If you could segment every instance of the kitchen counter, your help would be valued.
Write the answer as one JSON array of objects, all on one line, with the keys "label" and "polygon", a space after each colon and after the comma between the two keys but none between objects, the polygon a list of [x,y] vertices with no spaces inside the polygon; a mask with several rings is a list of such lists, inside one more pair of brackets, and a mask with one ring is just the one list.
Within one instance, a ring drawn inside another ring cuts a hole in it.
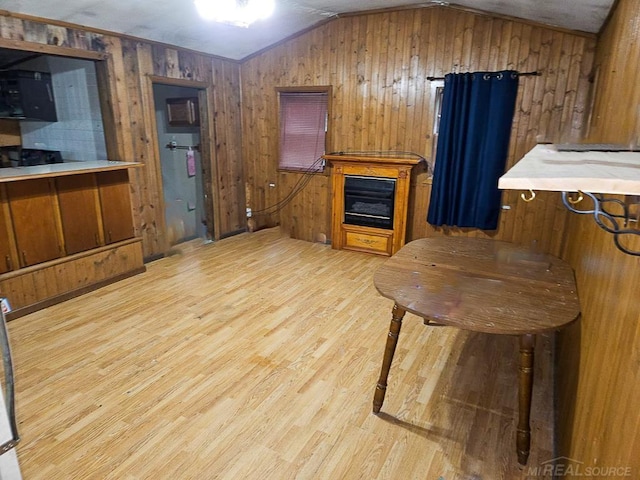
[{"label": "kitchen counter", "polygon": [[0,169],[0,292],[10,300],[15,318],[144,271],[142,241],[135,233],[130,192],[129,168],[143,165],[133,162],[97,161],[75,162]]},{"label": "kitchen counter", "polygon": [[142,166],[144,164],[137,162],[125,162],[105,160],[106,161],[80,161],[59,163],[34,166],[16,167],[0,168],[0,183],[31,179],[63,176],[70,175],[123,169]]}]

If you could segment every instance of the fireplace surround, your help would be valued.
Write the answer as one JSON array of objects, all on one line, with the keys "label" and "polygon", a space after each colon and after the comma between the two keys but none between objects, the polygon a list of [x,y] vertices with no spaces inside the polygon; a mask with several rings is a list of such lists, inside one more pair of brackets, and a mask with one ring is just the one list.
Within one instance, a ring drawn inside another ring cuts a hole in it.
[{"label": "fireplace surround", "polygon": [[341,154],[323,156],[332,165],[332,247],[336,249],[344,249],[391,256],[404,245],[405,240],[411,169],[422,159],[415,157],[405,158]]}]

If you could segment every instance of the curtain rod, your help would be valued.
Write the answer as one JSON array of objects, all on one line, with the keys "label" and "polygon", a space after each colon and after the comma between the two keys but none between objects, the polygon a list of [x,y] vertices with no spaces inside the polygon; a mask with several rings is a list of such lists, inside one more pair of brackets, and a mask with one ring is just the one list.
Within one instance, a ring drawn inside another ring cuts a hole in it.
[{"label": "curtain rod", "polygon": [[[518,77],[519,76],[541,76],[541,73],[537,71],[533,71],[531,72],[521,72],[523,73],[517,72]],[[427,79],[428,81],[443,80],[446,78],[444,77],[438,77],[428,76]]]}]

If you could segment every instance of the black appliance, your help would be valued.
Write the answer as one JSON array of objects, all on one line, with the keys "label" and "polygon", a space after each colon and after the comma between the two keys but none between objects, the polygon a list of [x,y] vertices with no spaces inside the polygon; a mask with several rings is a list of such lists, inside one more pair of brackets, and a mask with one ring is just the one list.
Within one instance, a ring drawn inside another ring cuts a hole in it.
[{"label": "black appliance", "polygon": [[396,179],[391,178],[346,175],[344,187],[344,224],[374,227],[385,229],[393,229],[393,217]]},{"label": "black appliance", "polygon": [[60,151],[34,149],[17,147],[1,147],[0,151],[2,158],[7,160],[8,165],[2,165],[15,167],[22,166],[32,166],[59,163],[63,163],[63,160]]},{"label": "black appliance", "polygon": [[6,118],[45,121],[53,122],[57,121],[57,117],[50,73],[19,70],[0,71],[0,118]]}]

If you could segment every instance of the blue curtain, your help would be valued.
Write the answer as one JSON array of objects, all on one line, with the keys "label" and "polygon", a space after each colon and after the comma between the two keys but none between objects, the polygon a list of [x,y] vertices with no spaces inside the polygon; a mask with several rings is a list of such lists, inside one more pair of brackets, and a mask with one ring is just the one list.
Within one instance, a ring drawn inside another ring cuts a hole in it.
[{"label": "blue curtain", "polygon": [[478,72],[446,75],[432,189],[427,221],[436,226],[445,225],[493,230],[497,228],[500,210],[501,194],[497,187],[498,178],[504,173],[518,84],[518,74],[514,71]]}]

